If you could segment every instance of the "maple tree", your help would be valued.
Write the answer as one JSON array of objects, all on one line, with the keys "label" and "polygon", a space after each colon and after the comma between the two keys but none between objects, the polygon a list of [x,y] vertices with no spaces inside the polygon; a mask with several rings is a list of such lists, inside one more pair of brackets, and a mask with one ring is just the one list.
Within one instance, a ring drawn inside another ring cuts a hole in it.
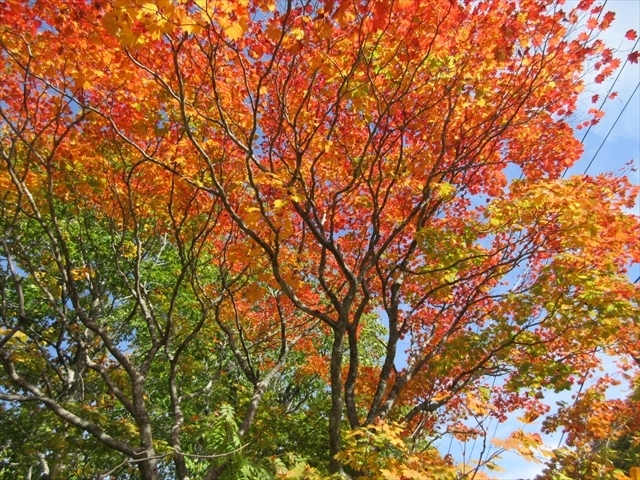
[{"label": "maple tree", "polygon": [[640,440],[638,436],[640,418],[637,409],[638,396],[637,377],[635,381],[635,391],[627,399],[607,398],[605,394],[605,385],[612,380],[604,376],[596,384],[578,395],[570,405],[564,405],[560,411],[545,421],[547,428],[555,429],[561,424],[567,436],[566,445],[555,450],[544,472],[536,478],[541,480],[554,478],[562,480],[571,478],[628,480],[640,477]]},{"label": "maple tree", "polygon": [[[118,0],[10,1],[0,4],[1,115],[2,302],[0,399],[13,422],[2,430],[16,470],[73,478],[92,476],[238,478],[340,474],[378,478],[452,478],[488,464],[490,458],[478,458],[476,467],[454,464],[437,453],[432,441],[448,435],[464,440],[487,435],[484,423],[522,409],[527,420],[545,413],[544,391],[567,389],[600,362],[597,352],[638,356],[638,288],[625,276],[629,266],[640,261],[640,223],[629,211],[639,191],[622,175],[561,177],[583,152],[570,124],[588,63],[601,83],[620,63],[597,36],[614,18],[589,0],[569,9],[549,0],[421,1]],[[539,437],[518,432],[498,445],[531,456]],[[597,123],[603,112],[593,110],[581,125]],[[43,421],[22,426],[28,416]]]}]

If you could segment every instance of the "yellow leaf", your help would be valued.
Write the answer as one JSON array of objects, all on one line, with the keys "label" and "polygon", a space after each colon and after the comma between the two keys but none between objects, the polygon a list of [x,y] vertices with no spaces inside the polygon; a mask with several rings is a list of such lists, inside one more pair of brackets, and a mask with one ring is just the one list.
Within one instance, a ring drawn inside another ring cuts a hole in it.
[{"label": "yellow leaf", "polygon": [[259,8],[263,11],[267,11],[271,12],[275,11],[276,7],[276,2],[273,0],[263,0],[259,2]]},{"label": "yellow leaf", "polygon": [[119,20],[118,16],[116,11],[110,11],[105,14],[102,21],[105,28],[108,33],[116,37],[120,29]]},{"label": "yellow leaf", "polygon": [[489,225],[493,227],[498,227],[502,226],[503,223],[501,219],[496,217],[492,217],[489,222]]},{"label": "yellow leaf", "polygon": [[233,41],[237,40],[242,37],[244,31],[240,22],[236,22],[229,25],[229,26],[223,29],[228,38]]},{"label": "yellow leaf", "polygon": [[467,405],[470,410],[475,413],[479,415],[485,415],[488,413],[488,409],[486,403],[472,396],[467,396]]},{"label": "yellow leaf", "polygon": [[190,34],[197,34],[201,33],[204,29],[205,28],[200,25],[196,24],[190,24],[186,25],[182,25],[182,29],[185,33]]},{"label": "yellow leaf", "polygon": [[400,476],[386,469],[381,469],[380,472],[385,480],[401,480]]},{"label": "yellow leaf", "polygon": [[449,397],[449,393],[444,391],[438,393],[430,399],[434,402],[439,402],[439,401],[447,399]]},{"label": "yellow leaf", "polygon": [[324,152],[329,152],[333,144],[334,143],[330,140],[323,140],[322,143],[322,148]]},{"label": "yellow leaf", "polygon": [[73,279],[74,280],[80,280],[84,278],[84,269],[75,268],[71,270],[71,275]]},{"label": "yellow leaf", "polygon": [[529,423],[533,423],[540,415],[538,412],[532,411],[527,411],[523,416],[519,417],[517,417],[517,420],[521,421],[521,422],[529,424]]},{"label": "yellow leaf", "polygon": [[420,472],[405,467],[402,469],[403,477],[409,478],[413,480],[429,480],[429,477]]},{"label": "yellow leaf", "polygon": [[492,471],[499,472],[505,472],[506,470],[498,465],[492,462],[489,462],[485,464],[486,468],[487,468]]},{"label": "yellow leaf", "polygon": [[152,3],[149,2],[142,5],[137,13],[136,17],[140,18],[146,14],[155,14],[159,11],[156,5]]},{"label": "yellow leaf", "polygon": [[446,182],[442,182],[437,185],[435,189],[439,197],[445,200],[451,199],[455,195],[456,187]]},{"label": "yellow leaf", "polygon": [[206,12],[207,10],[207,6],[208,0],[194,0],[194,3],[201,9]]},{"label": "yellow leaf", "polygon": [[284,200],[278,199],[274,201],[274,206],[276,209],[281,208],[284,204],[286,202],[282,201]]},{"label": "yellow leaf", "polygon": [[16,339],[23,343],[24,343],[27,341],[28,337],[26,334],[20,331],[16,331],[18,332],[15,332],[14,337]]},{"label": "yellow leaf", "polygon": [[290,33],[294,38],[298,40],[302,40],[303,39],[305,35],[303,29],[298,27],[291,29]]},{"label": "yellow leaf", "polygon": [[280,239],[285,240],[286,240],[292,236],[294,232],[293,227],[290,221],[286,221],[283,225],[279,231]]},{"label": "yellow leaf", "polygon": [[122,25],[121,28],[120,38],[119,36],[120,41],[123,46],[133,46],[137,43],[139,36],[131,30],[131,28],[127,25]]}]

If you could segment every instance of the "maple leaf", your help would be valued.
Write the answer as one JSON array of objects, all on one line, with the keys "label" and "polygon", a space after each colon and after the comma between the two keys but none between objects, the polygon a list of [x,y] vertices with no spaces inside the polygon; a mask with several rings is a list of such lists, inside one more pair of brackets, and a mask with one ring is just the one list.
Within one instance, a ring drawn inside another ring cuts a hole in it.
[{"label": "maple leaf", "polygon": [[631,29],[625,33],[625,38],[628,38],[626,39],[634,41],[637,37],[637,34],[635,30]]},{"label": "maple leaf", "polygon": [[604,112],[596,108],[590,108],[588,112],[589,114],[594,116],[595,117],[599,118],[603,116],[604,116]]},{"label": "maple leaf", "polygon": [[593,29],[597,28],[598,24],[598,19],[595,17],[590,17],[587,22],[586,25],[589,29],[593,30]]},{"label": "maple leaf", "polygon": [[283,33],[282,28],[276,21],[270,21],[267,25],[265,31],[265,36],[269,39],[274,43],[279,41]]},{"label": "maple leaf", "polygon": [[227,35],[229,39],[233,41],[237,40],[243,36],[243,30],[242,25],[238,22],[232,23],[224,29],[225,34]]},{"label": "maple leaf", "polygon": [[604,15],[604,16],[602,21],[599,26],[600,29],[607,29],[615,19],[615,12],[609,11]]},{"label": "maple leaf", "polygon": [[[1,345],[0,403],[12,420],[0,426],[11,448],[21,436],[65,471],[80,462],[85,477],[98,477],[127,458],[143,480],[157,479],[168,467],[180,478],[217,476],[216,468],[228,461],[249,472],[251,459],[284,447],[293,451],[280,476],[316,476],[297,455],[312,456],[322,472],[339,473],[346,465],[362,478],[454,478],[456,469],[434,449],[415,449],[443,432],[464,440],[485,436],[487,421],[521,409],[527,422],[545,410],[543,391],[568,389],[602,360],[593,352],[637,352],[637,288],[629,282],[625,270],[640,259],[640,222],[629,212],[639,192],[622,175],[563,177],[584,152],[570,121],[585,85],[577,80],[592,65],[599,83],[611,75],[620,60],[590,29],[606,28],[613,18],[585,0],[567,14],[550,8],[547,0],[477,2],[441,0],[277,2],[273,0],[40,0],[0,2],[1,111],[0,189],[2,193],[0,263],[3,282]],[[588,418],[593,402],[560,422],[592,440],[608,436],[615,418],[606,405]],[[531,457],[541,439],[518,433],[502,444]],[[34,454],[20,452],[10,466],[12,479],[25,477]],[[594,107],[576,129],[589,127],[605,113]],[[242,445],[246,454],[216,461],[198,457],[236,451]]]},{"label": "maple leaf", "polygon": [[634,51],[628,55],[628,61],[631,63],[637,64],[639,60],[640,56],[640,51]]}]

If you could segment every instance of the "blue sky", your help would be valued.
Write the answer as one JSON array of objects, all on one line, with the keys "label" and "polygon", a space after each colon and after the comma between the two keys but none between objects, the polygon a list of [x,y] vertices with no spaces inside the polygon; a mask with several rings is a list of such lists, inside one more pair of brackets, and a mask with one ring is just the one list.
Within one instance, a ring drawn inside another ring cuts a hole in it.
[{"label": "blue sky", "polygon": [[[636,88],[640,83],[640,65],[627,62],[623,69],[601,84],[589,81],[586,89],[580,100],[578,110],[575,115],[575,125],[588,118],[587,111],[601,103],[611,88],[618,94],[616,98],[606,101],[603,107],[605,117],[589,130],[584,140],[584,154],[580,161],[567,171],[565,175],[583,174],[586,170],[589,175],[619,170],[631,160],[638,171],[627,173],[634,184],[640,184],[640,92]],[[627,30],[634,29],[640,34],[640,0],[606,0],[604,11],[615,11],[616,18],[611,27],[600,35],[608,46],[619,51],[618,56],[624,62],[629,52],[638,49],[638,44],[624,38]],[[497,463],[505,472],[485,472],[502,480],[532,479],[543,470],[544,465],[527,461],[515,454],[506,452]],[[491,423],[488,429],[490,437],[504,438],[517,429],[523,428],[523,424],[515,419],[518,415],[514,414],[503,424]],[[462,449],[466,448],[467,460],[476,458],[481,445],[455,443],[449,447],[447,438],[447,445],[440,445],[446,454],[450,447],[451,452],[458,460],[462,459]],[[545,399],[552,407],[558,401],[572,402],[571,396],[577,388],[570,392],[547,395]],[[561,439],[561,432],[543,437],[548,448],[557,448]],[[523,429],[529,432],[539,432],[543,417]],[[610,396],[624,396],[626,392],[622,386],[611,390]],[[640,276],[640,266],[634,266],[629,274],[632,281]],[[615,371],[614,360],[604,359],[605,369]],[[566,0],[566,8],[570,10],[579,0]],[[600,101],[595,105],[591,102],[591,97],[596,94],[600,95]],[[576,130],[576,137],[581,139],[585,136],[586,130]],[[640,201],[633,213],[640,215]]]},{"label": "blue sky", "polygon": [[[640,91],[635,90],[640,82],[640,68],[638,64],[627,63],[621,73],[613,88],[619,95],[614,99],[606,101],[603,107],[606,116],[588,132],[584,142],[585,151],[582,159],[568,171],[566,175],[581,174],[588,168],[588,175],[617,170],[632,159],[638,171],[629,173],[632,182],[640,185]],[[619,57],[624,61],[634,43],[624,38],[625,33],[630,29],[635,29],[640,35],[640,0],[607,0],[604,11],[610,10],[616,12],[616,18],[610,29],[602,33],[601,37],[611,48],[620,49]],[[494,475],[500,479],[531,479],[542,471],[543,465],[526,461],[514,454],[505,453],[498,463],[505,471]],[[586,112],[594,106],[590,99],[592,95],[599,93],[601,100],[610,89],[618,73],[600,85],[592,83],[587,88],[580,102],[579,110],[576,115],[578,121],[587,117]],[[503,438],[516,429],[523,425],[514,419],[498,426],[495,436]],[[571,401],[571,391],[561,394],[548,396],[547,400],[552,404],[560,400]],[[544,436],[547,447],[556,448],[561,436],[558,432],[552,436]],[[633,281],[640,276],[640,266],[635,266],[630,273]],[[539,429],[542,419],[527,427],[526,430],[532,432]],[[624,395],[625,391],[621,388],[611,392],[611,395]],[[582,139],[586,130],[576,131],[577,138]],[[575,5],[578,1],[566,0],[567,8]],[[636,203],[636,214],[640,215],[640,203]],[[606,361],[606,365],[613,369],[613,361]]]}]

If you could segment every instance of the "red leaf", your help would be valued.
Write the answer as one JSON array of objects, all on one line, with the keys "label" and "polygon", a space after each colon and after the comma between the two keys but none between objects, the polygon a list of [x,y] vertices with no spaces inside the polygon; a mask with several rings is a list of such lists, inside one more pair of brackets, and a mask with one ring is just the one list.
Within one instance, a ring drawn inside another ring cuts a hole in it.
[{"label": "red leaf", "polygon": [[591,102],[593,103],[597,103],[599,99],[599,95],[597,94],[596,94],[591,97]]},{"label": "red leaf", "polygon": [[598,24],[597,18],[593,17],[591,17],[587,22],[587,27],[592,30],[596,28]]},{"label": "red leaf", "polygon": [[625,37],[626,38],[629,40],[634,40],[637,38],[637,34],[635,30],[631,29],[626,32]]},{"label": "red leaf", "polygon": [[603,20],[600,24],[599,28],[604,30],[604,29],[608,28],[615,18],[615,12],[609,11],[604,15],[604,19]]},{"label": "red leaf", "polygon": [[640,56],[640,51],[636,51],[631,53],[628,55],[628,60],[629,62],[637,64],[639,60]]},{"label": "red leaf", "polygon": [[586,32],[582,32],[578,35],[577,40],[581,42],[585,42],[589,40],[589,34]]},{"label": "red leaf", "polygon": [[615,99],[618,95],[618,92],[613,92],[607,97],[611,100]]}]

